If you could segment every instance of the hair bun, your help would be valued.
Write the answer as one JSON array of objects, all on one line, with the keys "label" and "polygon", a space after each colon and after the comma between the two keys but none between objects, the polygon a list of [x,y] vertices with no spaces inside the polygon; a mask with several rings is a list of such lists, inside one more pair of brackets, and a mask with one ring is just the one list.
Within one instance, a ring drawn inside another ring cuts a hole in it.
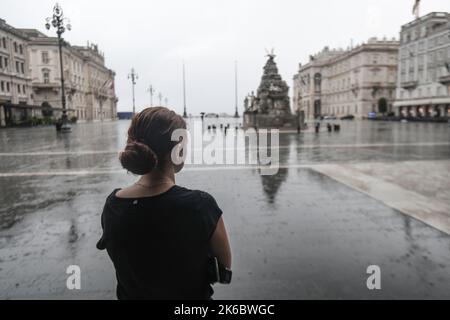
[{"label": "hair bun", "polygon": [[158,159],[156,154],[150,147],[143,143],[137,141],[127,142],[127,144],[124,151],[120,153],[120,157],[119,158],[122,165],[125,169],[133,173],[138,175],[142,175],[146,174],[150,172],[156,167],[158,163]]}]

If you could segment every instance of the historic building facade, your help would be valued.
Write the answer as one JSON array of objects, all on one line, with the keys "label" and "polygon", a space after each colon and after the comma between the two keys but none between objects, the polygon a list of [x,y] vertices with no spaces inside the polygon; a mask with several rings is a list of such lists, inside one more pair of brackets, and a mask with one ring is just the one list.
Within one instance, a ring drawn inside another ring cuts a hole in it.
[{"label": "historic building facade", "polygon": [[[67,43],[63,46],[63,70],[65,82],[66,103],[69,118],[74,116],[81,121],[91,121],[115,119],[117,99],[114,88],[114,81],[115,73],[106,67],[104,57],[96,45],[80,46],[74,46]],[[50,106],[57,109],[61,108],[60,64],[57,37],[48,37],[36,30],[24,30],[29,37],[29,56],[32,82],[35,103],[42,106]]]},{"label": "historic building facade", "polygon": [[395,96],[395,91],[397,71],[397,59],[399,42],[394,40],[371,38],[368,42],[346,50],[332,50],[326,47],[320,52],[310,57],[310,61],[305,65],[300,64],[299,71],[294,77],[294,95],[293,99],[294,109],[306,119],[313,119],[321,116],[330,115],[338,116],[353,115],[359,118],[367,117],[370,112],[376,112],[381,98],[387,102],[387,112],[391,111]]},{"label": "historic building facade", "polygon": [[28,38],[20,31],[7,24],[4,20],[0,19],[0,126],[4,126],[9,122],[15,119],[22,119],[32,115],[33,110],[26,106],[33,104],[30,76],[29,64],[27,56]]},{"label": "historic building facade", "polygon": [[[13,125],[34,117],[39,118],[50,115],[56,118],[60,117],[62,112],[61,93],[61,74],[58,41],[57,37],[49,37],[35,29],[18,29],[7,24],[4,20],[0,19],[0,126]],[[72,46],[65,41],[62,49],[63,55],[63,71],[65,83],[66,103],[69,119],[75,117],[80,121],[98,121],[116,119],[117,115],[117,100],[114,83],[115,73],[106,67],[104,56],[98,49],[98,45]]]},{"label": "historic building facade", "polygon": [[407,117],[448,117],[450,113],[450,13],[440,12],[433,12],[402,26],[400,35],[399,64],[397,83],[396,101],[394,107],[397,115]]},{"label": "historic building facade", "polygon": [[113,119],[117,119],[117,104],[118,100],[115,94],[115,72],[109,69],[105,65],[105,59],[103,53],[100,52],[97,45],[88,45],[86,47],[78,46],[73,47],[83,56],[84,64],[84,68],[82,69],[84,73],[84,78],[87,79],[87,90],[85,94],[85,112],[87,112],[87,119],[96,121],[98,120]]}]

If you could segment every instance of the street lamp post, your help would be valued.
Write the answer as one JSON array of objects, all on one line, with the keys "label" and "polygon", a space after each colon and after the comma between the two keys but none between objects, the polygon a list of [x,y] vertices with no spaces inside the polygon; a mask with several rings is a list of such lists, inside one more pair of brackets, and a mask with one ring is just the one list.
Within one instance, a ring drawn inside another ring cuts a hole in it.
[{"label": "street lamp post", "polygon": [[163,96],[161,92],[158,94],[159,102],[159,106],[162,106],[162,102]]},{"label": "street lamp post", "polygon": [[132,85],[132,90],[133,108],[133,117],[135,114],[135,90],[136,80],[138,79],[138,75],[135,71],[134,68],[132,68],[130,74],[128,75],[128,79],[131,79]]},{"label": "street lamp post", "polygon": [[168,106],[168,98],[167,97],[165,98],[164,99],[166,109]]},{"label": "street lamp post", "polygon": [[58,3],[53,7],[53,16],[46,18],[46,22],[45,26],[48,31],[53,26],[56,30],[58,38],[58,42],[60,61],[61,88],[62,115],[61,120],[61,124],[56,126],[58,131],[66,132],[70,132],[70,127],[68,123],[65,92],[64,77],[63,65],[62,46],[63,41],[62,34],[67,30],[71,31],[71,26],[70,21],[64,17],[62,9]]},{"label": "street lamp post", "polygon": [[154,90],[153,86],[151,84],[147,90],[149,92],[150,96],[150,107],[153,107],[153,95],[155,91]]},{"label": "street lamp post", "polygon": [[204,122],[205,112],[200,112],[200,114],[202,125],[202,133],[204,130]]}]

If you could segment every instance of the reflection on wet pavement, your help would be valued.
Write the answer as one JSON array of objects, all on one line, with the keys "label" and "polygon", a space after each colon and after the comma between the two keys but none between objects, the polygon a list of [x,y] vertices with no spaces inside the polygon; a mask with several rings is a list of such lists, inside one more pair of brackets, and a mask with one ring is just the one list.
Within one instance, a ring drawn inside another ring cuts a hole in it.
[{"label": "reflection on wet pavement", "polygon": [[[216,169],[205,172],[201,170],[187,170],[178,175],[178,183],[190,188],[203,189],[214,195],[225,214],[234,253],[234,280],[231,286],[216,286],[216,298],[290,299],[339,298],[450,298],[450,236],[397,211],[370,197],[315,171],[314,165],[353,164],[368,175],[383,168],[383,163],[392,171],[410,167],[413,160],[423,164],[436,180],[443,175],[433,169],[433,161],[448,161],[450,157],[450,126],[437,124],[346,122],[339,133],[301,134],[290,132],[280,134],[280,169],[277,175],[261,176],[257,168]],[[52,128],[10,129],[0,131],[0,174],[10,174],[0,177],[0,298],[114,298],[115,282],[113,268],[105,253],[96,250],[95,244],[100,234],[99,216],[106,196],[115,188],[129,184],[136,178],[120,170],[116,154],[125,145],[127,121],[76,125],[69,136],[57,136]],[[372,264],[380,265],[382,272],[382,291],[369,291],[366,286],[366,267]],[[66,290],[66,267],[72,264],[80,265],[82,272],[82,291]],[[51,172],[87,171],[92,173],[81,175],[52,175]],[[428,181],[418,192],[430,197],[432,182]],[[434,191],[436,201],[448,202],[447,193]],[[403,188],[413,183],[405,177]],[[380,174],[380,178],[389,180],[389,176]],[[34,176],[21,173],[43,173]]]}]

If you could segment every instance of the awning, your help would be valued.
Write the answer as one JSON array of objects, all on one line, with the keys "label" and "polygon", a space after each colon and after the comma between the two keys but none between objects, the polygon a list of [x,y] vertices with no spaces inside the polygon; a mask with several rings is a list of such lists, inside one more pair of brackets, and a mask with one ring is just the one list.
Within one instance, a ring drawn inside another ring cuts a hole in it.
[{"label": "awning", "polygon": [[441,105],[450,104],[450,97],[446,98],[440,98],[422,99],[418,99],[401,101],[397,101],[393,103],[394,108],[395,107],[411,106],[432,105]]}]

